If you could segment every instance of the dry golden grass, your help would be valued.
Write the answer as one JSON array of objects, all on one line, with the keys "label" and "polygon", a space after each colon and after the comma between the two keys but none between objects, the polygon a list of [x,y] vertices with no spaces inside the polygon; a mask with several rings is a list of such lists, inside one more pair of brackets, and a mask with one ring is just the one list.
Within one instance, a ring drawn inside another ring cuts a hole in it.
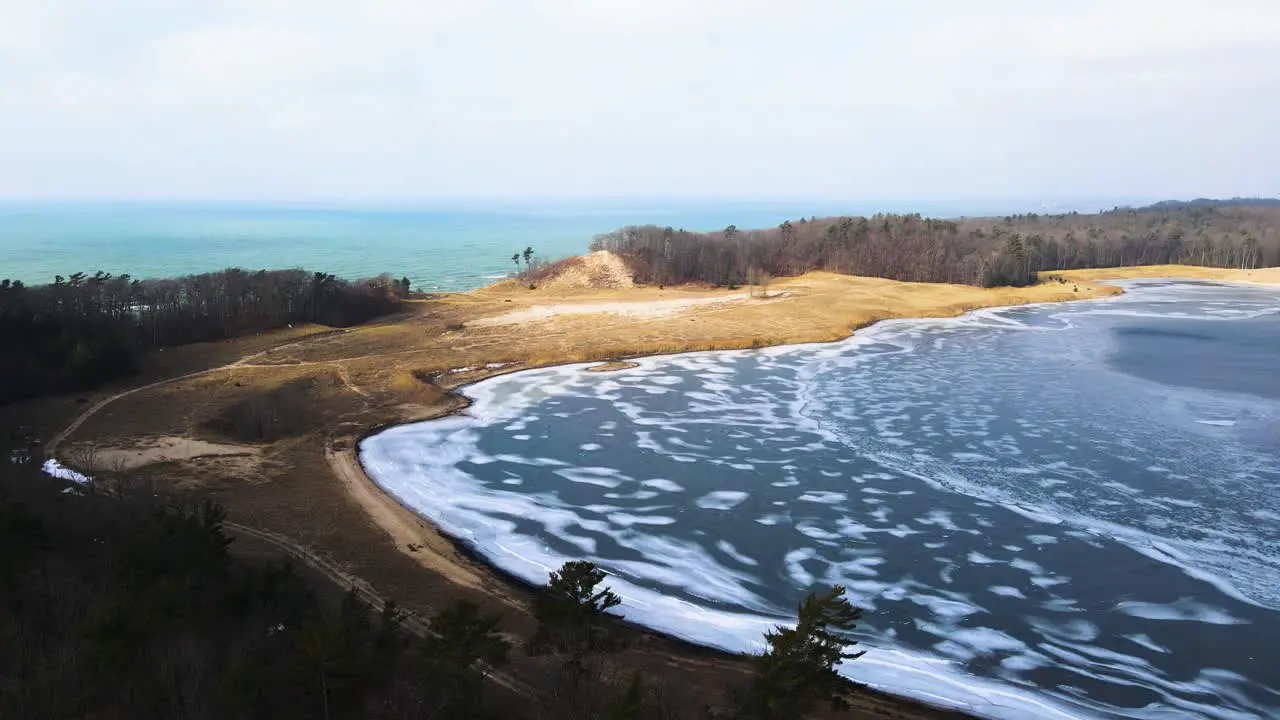
[{"label": "dry golden grass", "polygon": [[[600,310],[589,314],[566,314],[487,328],[484,323],[464,323],[467,328],[452,337],[439,356],[457,357],[458,367],[496,361],[495,351],[505,360],[520,359],[530,365],[706,350],[742,349],[782,344],[839,340],[858,328],[886,318],[955,315],[982,307],[1092,298],[1120,292],[1109,286],[1081,282],[1074,285],[1051,283],[1028,288],[983,289],[957,285],[901,283],[877,278],[862,278],[823,273],[812,273],[775,282],[769,299],[740,298],[741,293],[714,289],[660,289],[648,287],[613,290],[546,292],[494,287],[445,300],[458,315],[474,320],[538,308],[545,311],[582,305]],[[625,307],[675,300],[690,302],[681,313],[643,315]]]},{"label": "dry golden grass", "polygon": [[1060,275],[1070,280],[1085,281],[1164,277],[1211,280],[1234,282],[1266,284],[1280,284],[1280,267],[1248,270],[1181,265],[1155,265],[1147,266],[1089,269],[1043,273],[1041,275]]},{"label": "dry golden grass", "polygon": [[298,324],[291,328],[284,328],[216,342],[197,343],[170,348],[146,355],[143,359],[141,371],[145,376],[157,379],[166,376],[175,376],[206,368],[229,363],[294,341],[334,333],[334,328],[315,324]]}]

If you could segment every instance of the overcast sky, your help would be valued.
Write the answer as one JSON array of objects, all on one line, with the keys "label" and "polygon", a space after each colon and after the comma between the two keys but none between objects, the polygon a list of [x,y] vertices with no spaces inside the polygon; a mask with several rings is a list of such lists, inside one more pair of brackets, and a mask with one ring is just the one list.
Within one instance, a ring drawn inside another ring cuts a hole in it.
[{"label": "overcast sky", "polygon": [[0,197],[54,199],[328,199],[368,201],[557,197],[902,200],[1104,197],[1172,197],[1280,194],[1280,0],[449,0],[0,0]]}]

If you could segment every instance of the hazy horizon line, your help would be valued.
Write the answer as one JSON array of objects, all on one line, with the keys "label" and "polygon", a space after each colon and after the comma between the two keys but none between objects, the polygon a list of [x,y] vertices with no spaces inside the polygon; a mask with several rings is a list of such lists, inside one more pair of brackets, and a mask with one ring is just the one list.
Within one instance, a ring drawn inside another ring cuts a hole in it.
[{"label": "hazy horizon line", "polygon": [[1179,197],[1148,195],[1119,196],[1096,195],[917,198],[861,198],[713,196],[571,196],[453,197],[366,199],[328,197],[230,198],[44,198],[0,197],[0,207],[87,209],[134,208],[160,208],[224,209],[244,208],[290,210],[419,211],[489,208],[496,210],[507,208],[531,209],[541,206],[547,208],[585,208],[631,210],[642,209],[646,205],[693,208],[701,205],[774,207],[798,210],[802,206],[829,208],[847,206],[863,209],[882,207],[898,211],[914,206],[922,208],[1004,207],[1011,213],[1014,206],[1025,211],[1043,209],[1083,211],[1084,206],[1101,210],[1139,204],[1145,205],[1163,201],[1188,201],[1198,199],[1267,198],[1272,196],[1197,194]]}]

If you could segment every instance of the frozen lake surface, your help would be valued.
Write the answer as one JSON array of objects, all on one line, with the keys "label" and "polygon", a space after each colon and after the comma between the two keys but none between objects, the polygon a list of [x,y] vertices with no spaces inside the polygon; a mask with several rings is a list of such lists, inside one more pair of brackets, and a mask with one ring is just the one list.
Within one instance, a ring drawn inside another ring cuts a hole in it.
[{"label": "frozen lake surface", "polygon": [[1263,717],[1280,715],[1280,292],[1205,283],[1144,281],[1126,284],[1129,294],[1109,300],[982,311],[952,320],[886,321],[837,344],[652,358],[632,370],[598,375],[570,366],[505,375],[467,388],[475,402],[467,414],[390,429],[363,441],[361,459],[378,484],[501,567],[538,584],[566,559],[589,559],[608,570],[630,620],[729,650],[754,650],[770,624],[784,622],[805,592],[839,582],[867,612],[860,636],[869,654],[845,668],[858,681],[995,717]]}]

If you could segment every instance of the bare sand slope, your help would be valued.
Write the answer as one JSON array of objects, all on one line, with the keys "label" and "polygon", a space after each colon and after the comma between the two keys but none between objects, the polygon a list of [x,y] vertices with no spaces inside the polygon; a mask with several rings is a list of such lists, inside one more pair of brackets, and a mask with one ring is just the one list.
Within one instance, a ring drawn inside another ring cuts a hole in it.
[{"label": "bare sand slope", "polygon": [[593,302],[567,302],[534,306],[475,321],[471,325],[478,327],[509,325],[551,319],[565,315],[596,314],[601,313],[636,318],[656,318],[680,313],[698,307],[741,302],[750,300],[750,293],[741,292],[708,297],[703,297]]},{"label": "bare sand slope", "polygon": [[88,471],[105,470],[116,471],[131,470],[159,463],[183,461],[212,457],[229,457],[256,456],[260,452],[258,448],[245,445],[211,442],[187,436],[143,437],[122,445],[94,445],[90,443],[78,443],[67,450],[66,454],[70,461]]},{"label": "bare sand slope", "polygon": [[224,443],[215,443],[190,437],[167,436],[146,440],[131,448],[109,448],[100,452],[101,460],[109,467],[115,467],[117,463],[126,469],[162,462],[194,459],[215,456],[233,456],[256,455],[259,451],[256,447]]},{"label": "bare sand slope", "polygon": [[590,288],[608,288],[613,289],[628,288],[634,285],[631,271],[622,259],[608,251],[598,251],[566,260],[552,277],[542,281],[541,286],[549,290],[560,290]]}]

